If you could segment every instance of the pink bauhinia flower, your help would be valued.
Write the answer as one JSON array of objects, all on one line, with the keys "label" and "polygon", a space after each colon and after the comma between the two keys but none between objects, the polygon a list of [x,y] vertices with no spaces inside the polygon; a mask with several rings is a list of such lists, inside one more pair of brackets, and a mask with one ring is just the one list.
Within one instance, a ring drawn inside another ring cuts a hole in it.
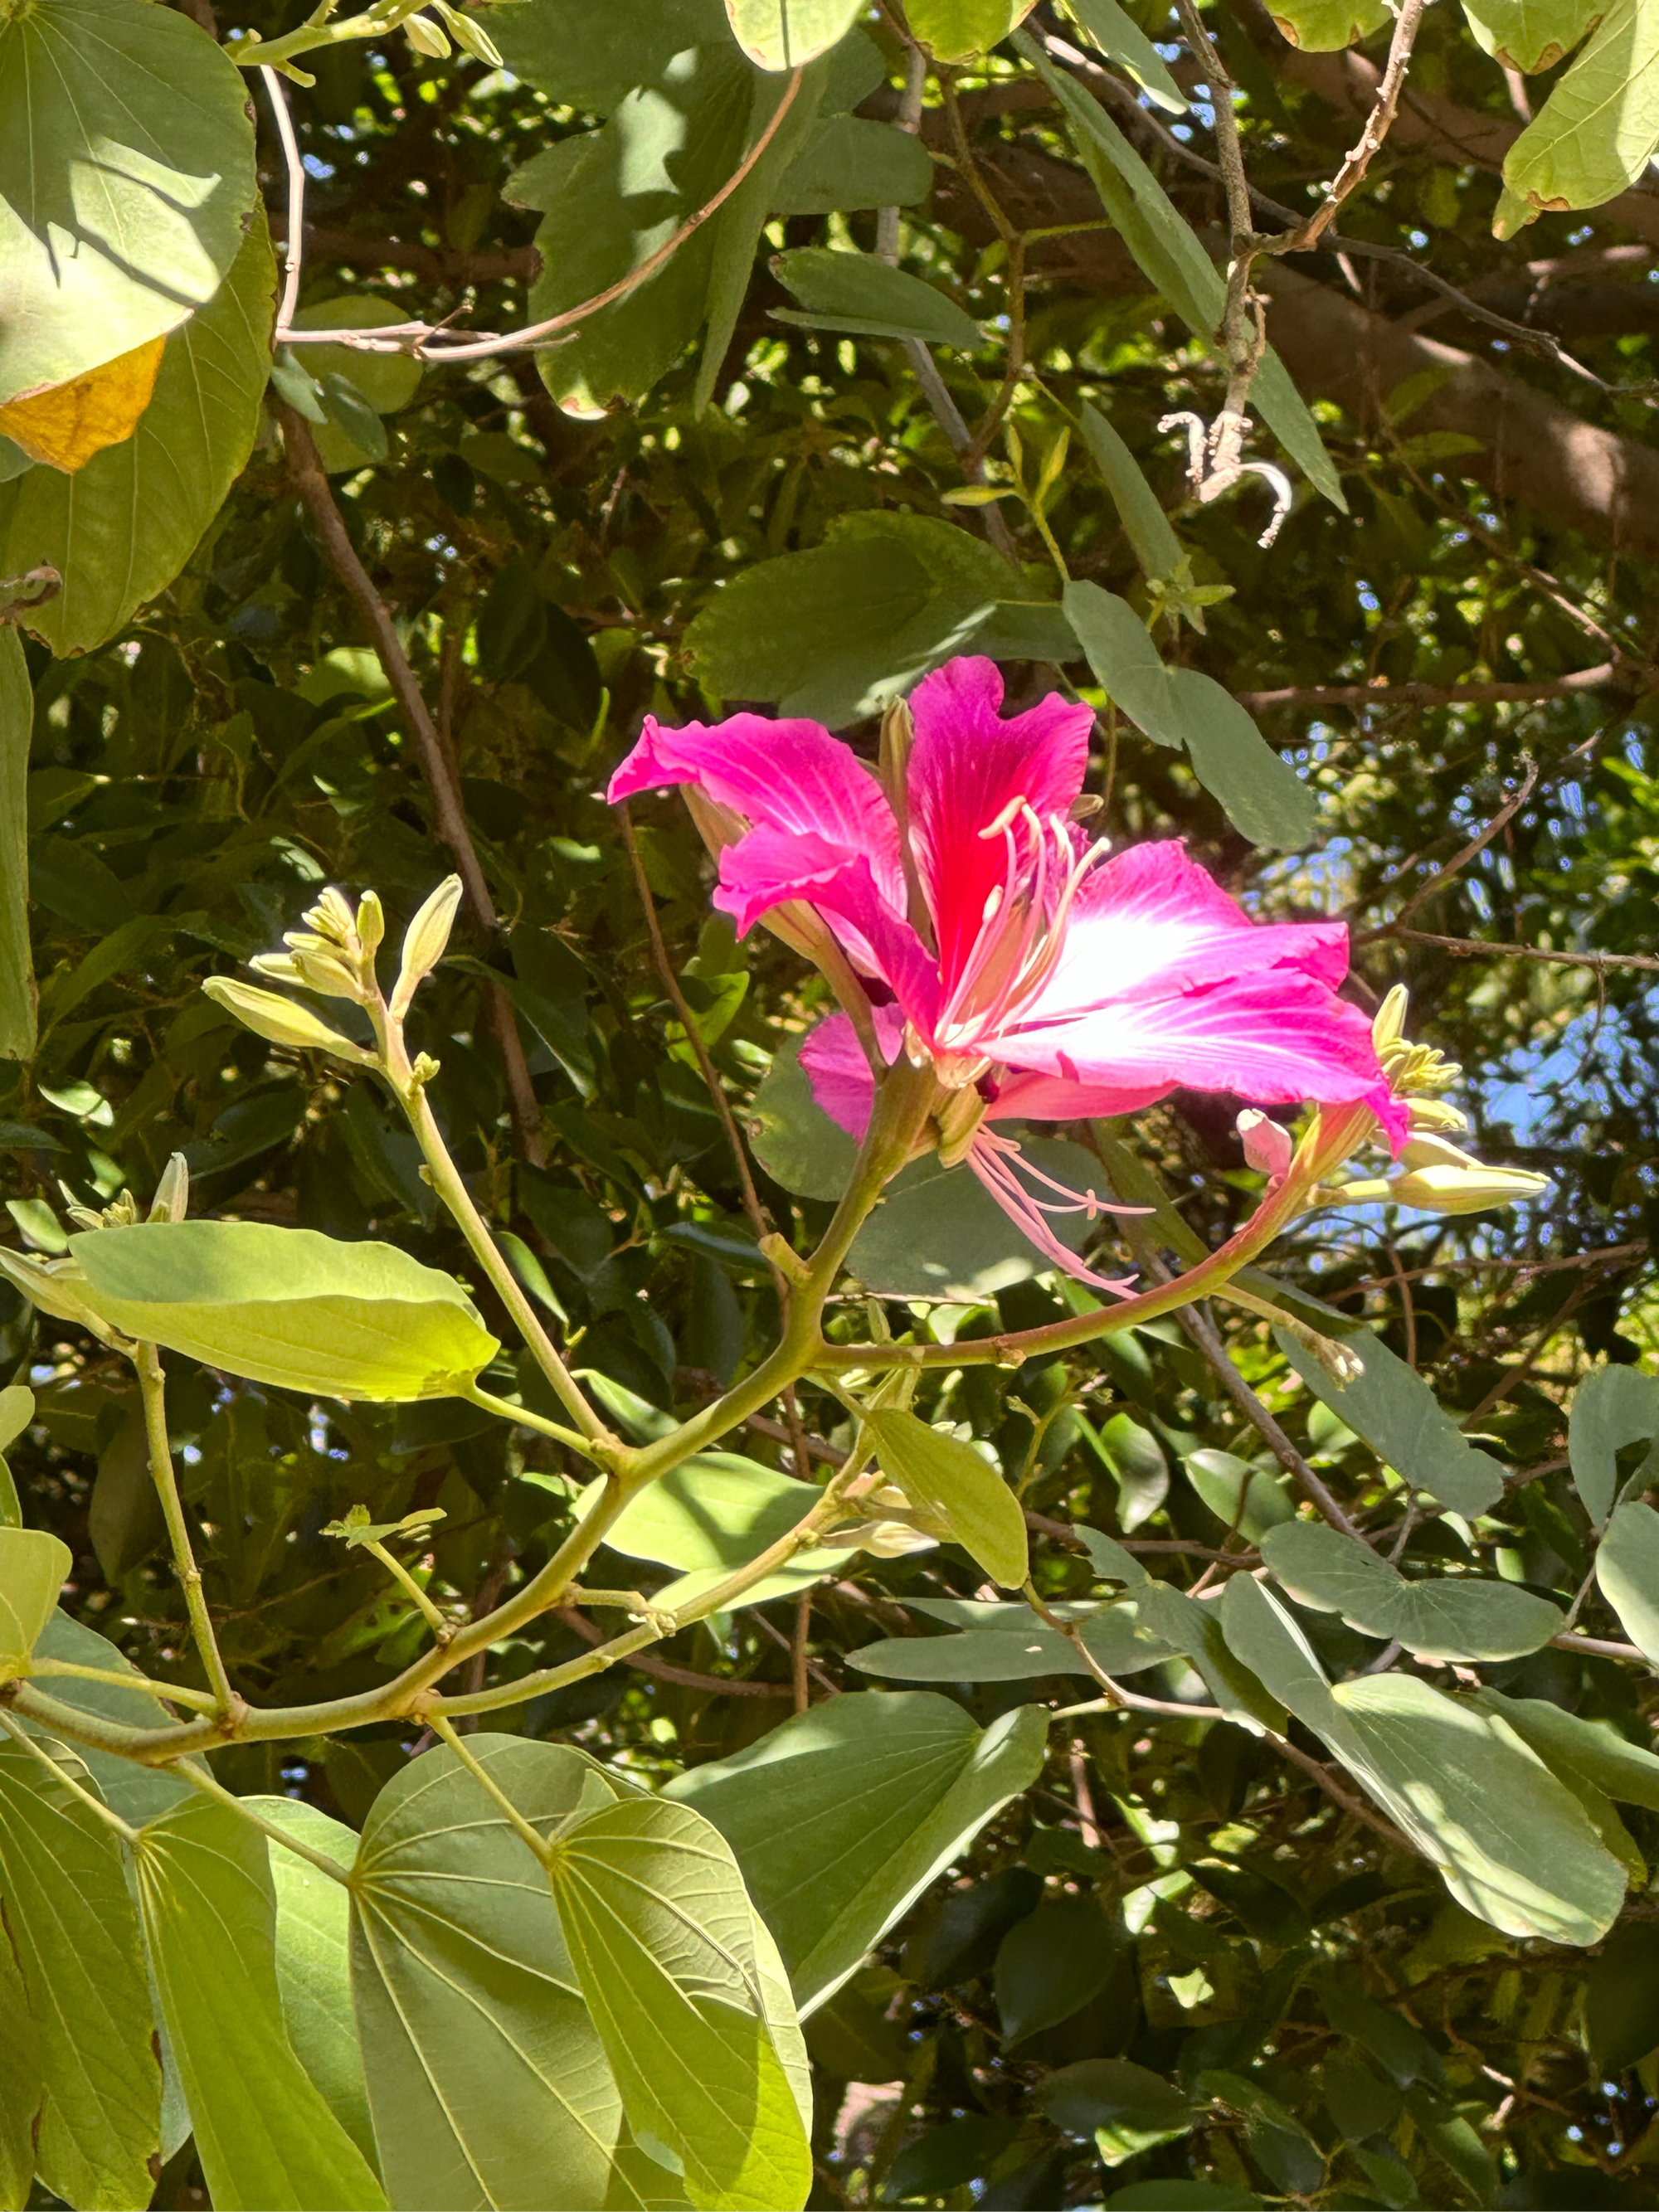
[{"label": "pink bauhinia flower", "polygon": [[1078,1277],[1111,1290],[1054,1236],[1051,1214],[1108,1210],[1103,1200],[1050,1182],[994,1124],[1133,1114],[1182,1087],[1229,1093],[1258,1105],[1366,1103],[1394,1139],[1404,1137],[1404,1107],[1390,1092],[1364,1014],[1337,995],[1348,966],[1343,924],[1256,924],[1173,842],[1120,850],[1089,841],[1073,818],[1085,775],[1092,710],[1051,695],[1022,714],[1001,715],[1002,679],[988,659],[962,657],[923,679],[910,698],[915,737],[884,781],[819,724],[742,713],[718,725],[666,729],[651,718],[609,787],[612,802],[664,785],[687,785],[696,819],[720,859],[715,903],[744,932],[762,919],[826,969],[846,1000],[850,982],[865,1038],[844,1013],[819,1025],[799,1055],[823,1110],[861,1139],[876,1092],[872,1057],[931,1061],[945,1097],[933,1121],[943,1157],[964,1161],[1045,1255]]}]

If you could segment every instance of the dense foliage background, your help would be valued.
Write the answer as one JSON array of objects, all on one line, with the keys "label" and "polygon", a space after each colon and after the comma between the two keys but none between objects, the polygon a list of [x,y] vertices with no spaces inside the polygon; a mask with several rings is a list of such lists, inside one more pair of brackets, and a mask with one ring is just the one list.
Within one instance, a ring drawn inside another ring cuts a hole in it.
[{"label": "dense foliage background", "polygon": [[[40,461],[0,484],[0,554],[33,688],[27,833],[38,1047],[0,1065],[0,1175],[16,1247],[62,1249],[62,1199],[146,1201],[182,1151],[195,1211],[392,1240],[470,1278],[498,1335],[506,1324],[367,1076],[241,1029],[198,988],[274,945],[324,884],[374,886],[398,927],[454,862],[459,837],[489,903],[473,898],[413,1030],[442,1062],[435,1098],[451,1147],[578,1368],[649,1422],[708,1401],[770,1340],[774,1288],[684,1014],[744,1110],[822,988],[775,939],[710,919],[704,848],[678,801],[635,805],[638,876],[604,782],[642,720],[711,718],[723,703],[806,712],[871,749],[884,699],[958,643],[1003,659],[1016,698],[1069,682],[1100,704],[1098,825],[1117,840],[1176,835],[1256,911],[1346,915],[1354,994],[1412,988],[1412,1028],[1464,1068],[1482,1158],[1539,1168],[1549,1194],[1524,1210],[1459,1220],[1372,1207],[1312,1216],[1276,1248],[1274,1273],[1370,1322],[1509,1478],[1472,1540],[1489,1568],[1570,1600],[1591,1560],[1591,1526],[1566,1469],[1567,1406],[1597,1365],[1656,1350],[1653,908],[1659,884],[1653,431],[1659,199],[1646,181],[1492,237],[1504,150],[1544,97],[1481,49],[1461,11],[1433,8],[1392,131],[1318,251],[1259,264],[1267,331],[1323,434],[1328,495],[1259,428],[1294,502],[1274,544],[1260,477],[1200,503],[1175,411],[1211,422],[1227,367],[1103,213],[1087,146],[1027,51],[928,60],[915,165],[895,122],[921,82],[897,9],[871,10],[812,82],[819,169],[772,169],[566,343],[471,362],[296,346],[248,363],[234,329],[266,345],[278,276],[255,214],[216,302],[168,341],[150,411],[73,478]],[[1651,1906],[1632,1899],[1606,1943],[1586,1948],[1500,1935],[1272,1744],[1223,1723],[1090,1710],[1050,1727],[1047,1763],[806,2026],[817,2089],[814,2203],[1092,2203],[1139,2182],[1206,2182],[1127,2203],[1645,2205],[1659,2146],[1659,2002]],[[710,198],[750,143],[753,73],[714,0],[534,0],[478,11],[506,61],[418,51],[395,25],[305,54],[286,90],[306,178],[300,323],[453,319],[498,332],[587,299]],[[575,1462],[460,1402],[377,1408],[308,1401],[169,1359],[171,1429],[223,1652],[256,1704],[336,1697],[386,1679],[422,1632],[374,1560],[320,1532],[362,1502],[383,1521],[437,1507],[430,1589],[479,1613],[545,1559],[568,1522]],[[1184,1584],[1229,1533],[1218,1452],[1277,1463],[1246,1409],[1175,1320],[1019,1372],[962,1370],[928,1403],[988,1442],[1043,1538],[1037,1579],[1052,1601],[1090,1579],[1066,1529],[1105,1530]],[[653,1779],[726,1757],[806,1705],[868,1688],[848,1656],[925,1630],[905,1600],[974,1597],[984,1576],[959,1548],[866,1559],[856,1575],[686,1631],[631,1665],[489,1717]],[[125,1362],[0,1285],[0,1368],[33,1386],[37,1416],[9,1458],[29,1520],[72,1547],[68,1607],[147,1672],[198,1680]],[[1059,575],[1152,596],[1084,410],[1113,426],[1174,523],[1200,624],[1159,622],[1166,661],[1206,672],[1252,710],[1318,802],[1312,833],[1250,843],[1179,748],[1152,743],[1055,625]],[[1251,184],[1299,219],[1357,137],[1394,21],[1300,11],[1298,48],[1249,0],[1204,12],[1238,88]],[[1139,93],[1046,0],[1026,27],[1069,83],[1104,108],[1206,248],[1225,252],[1212,87],[1161,0],[1129,10],[1190,106]],[[869,1286],[921,1291],[906,1241],[942,1239],[956,1296],[898,1297],[878,1324],[896,1334],[1029,1327],[1067,1310],[1064,1290],[999,1248],[987,1255],[937,1194],[896,1234]],[[1249,1210],[1231,1108],[1200,1097],[1102,1135],[1155,1164],[1205,1247]],[[420,1732],[383,1723],[360,1734],[216,1754],[238,1793],[287,1792],[359,1826]],[[1310,1395],[1255,1317],[1216,1310],[1237,1365],[1300,1454],[1375,1524],[1390,1489],[1365,1444]],[[1585,1648],[1541,1650],[1477,1679],[1649,1739],[1651,1677]],[[896,258],[936,290],[939,343],[905,335],[915,301],[860,306],[772,257],[828,246]],[[574,1656],[596,1639],[567,1607],[471,1664],[468,1687]],[[1086,1680],[940,1686],[982,1726],[1021,1704],[1084,1705]],[[1127,2058],[1164,2085],[1142,2105],[1068,2104],[1057,2070]],[[822,1226],[761,1123],[756,1191],[786,1231]],[[258,7],[185,11],[200,35],[273,40],[302,20]],[[1335,1674],[1382,1651],[1328,1613],[1302,1623]],[[262,108],[259,191],[281,242],[292,179]],[[188,2138],[160,2174],[158,2205],[203,2203]],[[787,1429],[758,1416],[731,1449],[787,1468]],[[829,1450],[846,1443],[842,1408],[809,1385],[801,1417]],[[1431,1512],[1408,1565],[1461,1560],[1463,1539]],[[1134,1678],[1173,1708],[1194,1687],[1179,1663]],[[1658,1814],[1625,1814],[1633,1870],[1659,1845]],[[1592,1583],[1577,1626],[1624,1635]]]}]

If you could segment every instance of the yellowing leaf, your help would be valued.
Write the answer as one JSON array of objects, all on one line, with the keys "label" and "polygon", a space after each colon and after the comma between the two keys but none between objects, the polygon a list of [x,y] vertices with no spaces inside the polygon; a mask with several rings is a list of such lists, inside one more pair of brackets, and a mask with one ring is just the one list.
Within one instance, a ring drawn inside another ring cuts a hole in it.
[{"label": "yellowing leaf", "polygon": [[19,398],[0,408],[0,430],[37,461],[73,475],[101,450],[129,440],[150,401],[165,347],[165,338],[158,337],[64,383]]}]

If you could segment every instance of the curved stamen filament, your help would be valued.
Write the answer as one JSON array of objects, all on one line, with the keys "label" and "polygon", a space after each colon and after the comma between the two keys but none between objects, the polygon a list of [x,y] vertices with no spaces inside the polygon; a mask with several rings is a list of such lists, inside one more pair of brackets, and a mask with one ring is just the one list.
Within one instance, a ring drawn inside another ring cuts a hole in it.
[{"label": "curved stamen filament", "polygon": [[[1077,1193],[1045,1173],[1024,1156],[1018,1143],[981,1127],[969,1152],[966,1163],[996,1201],[1043,1255],[1078,1279],[1112,1295],[1125,1295],[1133,1286],[1133,1279],[1109,1279],[1087,1267],[1054,1233],[1047,1217],[1062,1213],[1143,1212],[1146,1208],[1121,1206],[1100,1199],[1096,1193]],[[1060,1194],[1065,1203],[1039,1199],[1021,1183],[1016,1168]]]},{"label": "curved stamen filament", "polygon": [[[1108,850],[1102,841],[1076,854],[1068,823],[1057,815],[1044,822],[1024,799],[1012,802],[980,836],[1002,836],[1006,849],[1006,878],[988,896],[974,945],[935,1027],[940,1045],[955,1051],[1007,1028],[1030,1007],[1049,981],[1062,957],[1070,912],[1084,878]],[[1033,834],[1030,857],[1022,863],[1015,832],[1021,823]]]}]

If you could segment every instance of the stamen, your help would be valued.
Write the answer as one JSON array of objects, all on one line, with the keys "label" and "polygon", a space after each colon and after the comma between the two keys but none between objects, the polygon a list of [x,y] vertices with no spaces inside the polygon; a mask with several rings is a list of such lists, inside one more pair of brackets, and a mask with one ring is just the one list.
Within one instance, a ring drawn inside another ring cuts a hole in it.
[{"label": "stamen", "polygon": [[[1126,1295],[1133,1288],[1133,1278],[1109,1279],[1088,1267],[1057,1237],[1045,1217],[1047,1210],[1020,1185],[1013,1171],[1012,1159],[1019,1155],[1018,1146],[981,1127],[968,1155],[967,1164],[1001,1208],[1013,1219],[1033,1245],[1059,1267],[1078,1279],[1109,1295]],[[1028,1161],[1021,1161],[1027,1172],[1036,1172]]]}]

